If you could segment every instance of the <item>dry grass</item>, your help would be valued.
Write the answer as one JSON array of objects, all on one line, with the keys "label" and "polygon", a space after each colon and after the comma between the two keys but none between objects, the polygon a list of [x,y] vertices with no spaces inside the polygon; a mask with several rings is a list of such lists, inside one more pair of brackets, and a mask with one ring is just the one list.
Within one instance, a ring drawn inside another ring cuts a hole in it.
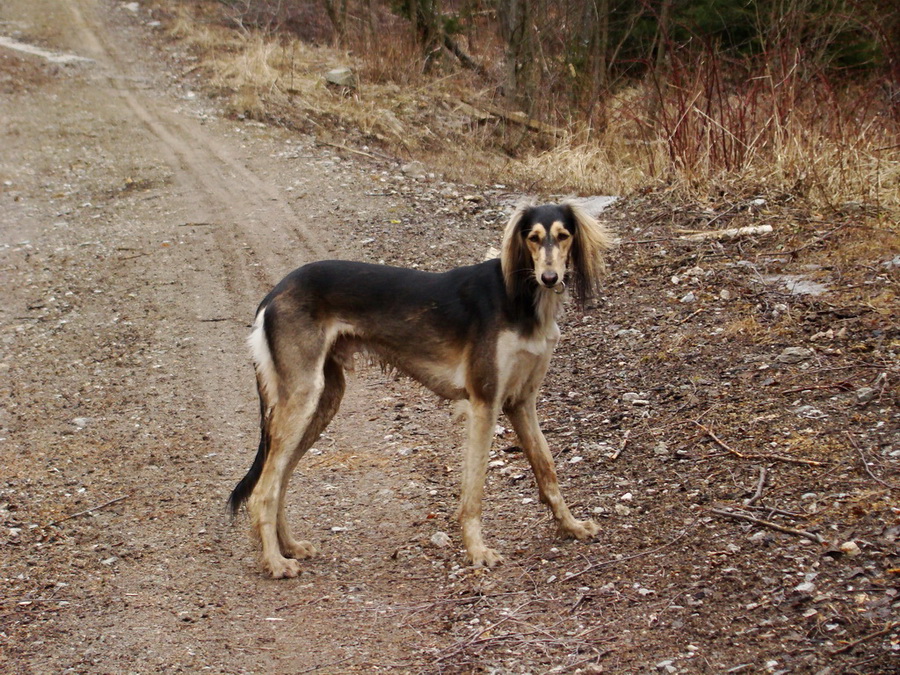
[{"label": "dry grass", "polygon": [[[800,79],[797,67],[782,74],[769,73],[721,94],[720,72],[702,70],[691,79],[689,67],[674,76],[660,107],[650,111],[654,82],[636,85],[605,101],[602,129],[569,128],[553,139],[484,112],[494,103],[490,91],[476,89],[480,82],[466,72],[425,73],[410,36],[392,35],[392,40],[366,41],[355,54],[270,34],[234,29],[196,17],[211,6],[181,4],[169,32],[195,52],[232,114],[284,123],[330,137],[335,133],[364,144],[375,145],[402,158],[422,158],[450,178],[508,183],[539,192],[627,194],[636,190],[662,188],[675,197],[704,201],[763,194],[790,194],[820,209],[839,209],[851,202],[872,206],[884,226],[895,230],[900,212],[900,126],[875,105],[875,94],[860,90],[840,97],[826,87],[823,94]],[[350,90],[327,85],[323,74],[338,66],[349,66],[359,75],[360,87]]]}]

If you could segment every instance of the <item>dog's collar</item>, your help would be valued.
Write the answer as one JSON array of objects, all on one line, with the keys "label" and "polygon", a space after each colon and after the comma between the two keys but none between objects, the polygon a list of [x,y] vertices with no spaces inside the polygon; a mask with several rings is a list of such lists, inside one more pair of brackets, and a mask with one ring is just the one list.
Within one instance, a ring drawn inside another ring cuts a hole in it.
[{"label": "dog's collar", "polygon": [[560,281],[558,284],[553,287],[553,291],[557,294],[561,294],[565,292],[566,290],[566,285],[564,281]]}]

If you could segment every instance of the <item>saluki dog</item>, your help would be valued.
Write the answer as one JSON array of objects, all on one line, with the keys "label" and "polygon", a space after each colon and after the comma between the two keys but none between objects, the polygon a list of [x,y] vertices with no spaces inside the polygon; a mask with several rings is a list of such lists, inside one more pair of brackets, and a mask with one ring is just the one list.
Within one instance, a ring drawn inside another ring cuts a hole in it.
[{"label": "saluki dog", "polygon": [[560,333],[556,320],[569,289],[581,305],[595,293],[604,268],[603,255],[612,240],[602,225],[575,204],[519,207],[505,228],[500,258],[439,273],[346,261],[324,261],[307,264],[286,276],[259,304],[249,341],[255,366],[261,414],[261,438],[253,465],[228,498],[232,515],[247,501],[253,527],[262,544],[262,566],[274,578],[298,576],[299,560],[315,554],[312,543],[295,539],[285,518],[285,492],[292,470],[336,414],[345,388],[344,369],[352,367],[353,353],[361,352],[408,375],[444,399],[467,402],[467,441],[463,458],[461,500],[457,514],[467,555],[473,565],[492,567],[502,558],[483,542],[481,521],[483,492],[491,443],[500,410],[507,414],[534,473],[541,501],[550,507],[561,535],[584,540],[600,531],[593,520],[576,521],[562,497],[548,444],[539,427],[536,406],[538,392]]}]

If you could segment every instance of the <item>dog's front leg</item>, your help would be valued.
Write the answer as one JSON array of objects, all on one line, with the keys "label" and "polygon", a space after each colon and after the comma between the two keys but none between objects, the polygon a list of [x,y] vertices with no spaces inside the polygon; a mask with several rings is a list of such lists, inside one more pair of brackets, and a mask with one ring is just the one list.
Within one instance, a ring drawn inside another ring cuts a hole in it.
[{"label": "dog's front leg", "polygon": [[496,551],[485,546],[482,535],[482,504],[489,453],[498,414],[497,406],[484,402],[471,400],[467,423],[467,444],[464,450],[460,507],[458,517],[461,525],[463,541],[468,557],[474,565],[492,567],[503,560]]},{"label": "dog's front leg", "polygon": [[549,505],[556,521],[559,533],[563,536],[581,540],[591,538],[599,532],[599,526],[592,520],[579,521],[573,517],[561,493],[553,460],[548,444],[539,426],[535,398],[533,397],[523,403],[506,408],[505,411],[511,422],[532,468],[537,484],[541,501]]}]

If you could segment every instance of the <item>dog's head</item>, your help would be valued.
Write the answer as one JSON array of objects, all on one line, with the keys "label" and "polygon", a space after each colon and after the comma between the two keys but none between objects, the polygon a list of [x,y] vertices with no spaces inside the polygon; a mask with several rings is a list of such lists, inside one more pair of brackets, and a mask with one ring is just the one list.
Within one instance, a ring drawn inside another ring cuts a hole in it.
[{"label": "dog's head", "polygon": [[501,255],[501,263],[508,290],[513,296],[518,289],[518,285],[531,278],[539,289],[562,293],[566,279],[570,279],[576,299],[582,304],[593,295],[604,269],[602,253],[611,246],[611,238],[605,228],[583,210],[573,204],[522,207],[516,211],[506,228]]}]

